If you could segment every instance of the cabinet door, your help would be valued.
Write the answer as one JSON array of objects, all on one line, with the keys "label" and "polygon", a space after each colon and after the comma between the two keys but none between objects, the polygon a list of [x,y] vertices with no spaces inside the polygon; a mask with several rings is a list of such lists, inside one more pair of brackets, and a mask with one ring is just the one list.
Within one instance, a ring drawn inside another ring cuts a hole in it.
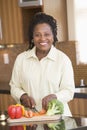
[{"label": "cabinet door", "polygon": [[80,115],[79,106],[79,100],[80,99],[77,98],[73,99],[73,100],[69,102],[69,106],[73,116],[79,116]]},{"label": "cabinet door", "polygon": [[7,111],[9,105],[16,104],[16,103],[12,97],[10,96],[12,95],[6,94],[0,94],[0,111]]},{"label": "cabinet door", "polygon": [[21,9],[22,8],[18,7],[18,0],[0,0],[0,12],[2,24],[2,41],[0,42],[5,43],[12,43],[10,44],[15,43],[23,43],[23,34],[22,29],[23,31],[22,26],[22,20]]},{"label": "cabinet door", "polygon": [[79,105],[79,111],[81,116],[83,116],[87,117],[87,99],[78,99]]},{"label": "cabinet door", "polygon": [[43,0],[43,12],[44,12],[51,15],[57,20],[58,24],[58,37],[59,41],[67,41],[68,40],[68,36],[67,23],[67,16],[66,1],[64,0],[49,0],[51,1],[47,0]]}]

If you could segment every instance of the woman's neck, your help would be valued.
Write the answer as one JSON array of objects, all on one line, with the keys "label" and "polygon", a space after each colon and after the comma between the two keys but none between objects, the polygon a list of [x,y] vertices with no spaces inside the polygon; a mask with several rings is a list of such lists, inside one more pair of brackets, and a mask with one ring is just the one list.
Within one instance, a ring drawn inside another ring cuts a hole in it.
[{"label": "woman's neck", "polygon": [[37,50],[36,48],[36,54],[39,60],[40,60],[45,57],[46,57],[49,52],[50,51],[45,51]]}]

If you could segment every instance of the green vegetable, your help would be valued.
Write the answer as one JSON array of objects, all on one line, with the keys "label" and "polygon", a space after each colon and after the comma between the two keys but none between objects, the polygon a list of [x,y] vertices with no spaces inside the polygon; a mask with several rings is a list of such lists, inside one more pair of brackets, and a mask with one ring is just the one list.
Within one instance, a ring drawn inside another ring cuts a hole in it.
[{"label": "green vegetable", "polygon": [[48,126],[50,129],[51,130],[65,130],[65,124],[64,120],[59,121],[61,122],[55,123],[49,123]]},{"label": "green vegetable", "polygon": [[56,99],[51,100],[48,104],[48,106],[47,110],[46,115],[50,115],[63,114],[64,110],[64,108],[63,103]]}]

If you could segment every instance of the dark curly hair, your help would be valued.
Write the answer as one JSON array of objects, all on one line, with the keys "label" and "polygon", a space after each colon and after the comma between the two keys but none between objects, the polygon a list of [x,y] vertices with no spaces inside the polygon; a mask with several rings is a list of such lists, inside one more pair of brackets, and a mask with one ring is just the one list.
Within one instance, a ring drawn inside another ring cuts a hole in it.
[{"label": "dark curly hair", "polygon": [[34,47],[34,43],[32,41],[33,37],[33,33],[34,29],[37,24],[45,23],[49,24],[52,30],[53,36],[54,36],[54,40],[53,45],[55,46],[56,41],[58,41],[57,36],[57,23],[55,19],[53,17],[42,12],[39,12],[35,14],[31,22],[30,21],[29,30],[29,34],[28,32],[29,40],[29,49],[32,49]]}]

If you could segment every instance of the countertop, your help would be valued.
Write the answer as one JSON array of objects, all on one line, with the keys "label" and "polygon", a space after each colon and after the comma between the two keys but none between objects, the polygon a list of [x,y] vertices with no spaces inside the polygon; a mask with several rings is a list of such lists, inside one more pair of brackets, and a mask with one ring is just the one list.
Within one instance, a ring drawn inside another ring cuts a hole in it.
[{"label": "countertop", "polygon": [[10,89],[9,82],[0,82],[0,94],[10,94]]},{"label": "countertop", "polygon": [[6,121],[0,122],[0,130],[20,130],[18,129],[23,130],[52,130],[50,127],[50,126],[55,125],[59,126],[54,130],[87,130],[87,118],[73,117],[62,117],[62,119],[54,121],[48,121],[44,122],[46,121],[40,122],[36,122],[30,123],[32,122],[22,123],[12,124],[8,124]]},{"label": "countertop", "polygon": [[83,86],[77,86],[75,87],[75,91],[74,98],[82,98],[87,99],[87,85]]}]

